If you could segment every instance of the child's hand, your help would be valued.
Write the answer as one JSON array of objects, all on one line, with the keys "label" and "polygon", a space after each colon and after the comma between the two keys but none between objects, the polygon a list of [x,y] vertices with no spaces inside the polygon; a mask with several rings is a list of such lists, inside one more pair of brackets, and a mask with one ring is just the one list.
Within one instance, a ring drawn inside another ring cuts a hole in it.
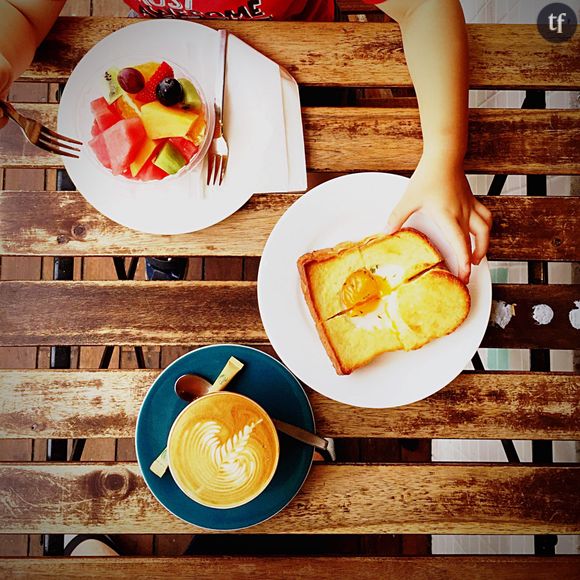
[{"label": "child's hand", "polygon": [[[8,91],[12,83],[12,68],[10,64],[1,52],[0,54],[0,99],[4,99],[8,96]],[[8,118],[4,116],[2,111],[0,108],[0,130],[8,122]]]},{"label": "child's hand", "polygon": [[[431,158],[424,155],[412,177],[406,192],[389,217],[388,226],[391,231],[397,231],[413,213],[421,209],[437,223],[457,256],[459,270],[458,275],[466,284],[469,279],[472,264],[478,265],[487,252],[492,221],[491,212],[477,200],[473,195],[461,165],[451,166],[440,159]],[[470,231],[475,237],[475,249],[471,254]]]}]

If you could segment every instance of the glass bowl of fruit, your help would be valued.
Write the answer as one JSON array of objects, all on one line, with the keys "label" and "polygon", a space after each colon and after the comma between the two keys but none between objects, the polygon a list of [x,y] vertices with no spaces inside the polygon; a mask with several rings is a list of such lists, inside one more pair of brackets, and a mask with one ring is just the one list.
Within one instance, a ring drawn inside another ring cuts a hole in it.
[{"label": "glass bowl of fruit", "polygon": [[100,166],[114,175],[135,181],[146,182],[167,179],[181,175],[199,165],[205,157],[213,134],[214,120],[214,109],[208,105],[202,90],[197,81],[176,65],[165,62],[151,61],[122,68],[111,67],[103,73],[103,95],[91,101],[90,106],[93,117],[89,146]]}]

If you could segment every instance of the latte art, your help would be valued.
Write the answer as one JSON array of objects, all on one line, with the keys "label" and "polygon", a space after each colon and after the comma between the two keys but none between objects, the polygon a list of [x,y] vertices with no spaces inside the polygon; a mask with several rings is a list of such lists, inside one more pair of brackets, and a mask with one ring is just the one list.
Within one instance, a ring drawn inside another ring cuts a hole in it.
[{"label": "latte art", "polygon": [[171,471],[180,488],[197,502],[213,507],[232,507],[243,504],[257,496],[268,484],[276,468],[278,455],[278,440],[273,424],[262,408],[248,398],[232,393],[218,393],[202,397],[183,411],[176,421],[170,435],[169,447]]},{"label": "latte art", "polygon": [[[222,443],[222,433],[228,429],[214,421],[209,421],[196,424],[192,430],[190,440],[187,444],[191,450],[190,458],[195,464],[206,462],[208,456],[212,459],[207,464],[207,477],[206,487],[210,486],[216,489],[223,488],[228,489],[232,486],[239,488],[248,485],[256,475],[259,456],[255,449],[256,441],[250,441],[252,432],[257,424],[262,423],[261,419],[248,425]],[[202,490],[198,489],[198,493]]]}]

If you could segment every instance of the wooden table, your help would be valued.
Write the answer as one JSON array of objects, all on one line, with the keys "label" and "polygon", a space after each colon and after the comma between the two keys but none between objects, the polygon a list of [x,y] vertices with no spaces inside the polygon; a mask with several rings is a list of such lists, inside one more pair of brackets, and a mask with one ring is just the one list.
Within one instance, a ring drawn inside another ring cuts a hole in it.
[{"label": "wooden table", "polygon": [[[579,197],[545,197],[545,175],[578,175],[579,110],[471,110],[467,173],[530,175],[528,197],[481,197],[494,214],[490,260],[530,261],[531,285],[495,284],[493,299],[516,305],[516,316],[506,329],[490,326],[481,346],[534,349],[532,372],[465,372],[433,397],[396,410],[352,409],[308,390],[319,432],[343,442],[372,439],[378,448],[390,441],[438,438],[580,440],[579,377],[539,367],[548,348],[577,349],[580,335],[567,318],[580,296],[579,286],[546,284],[545,262],[579,260]],[[342,534],[368,538],[397,534],[576,534],[580,532],[580,468],[563,464],[440,464],[414,461],[410,444],[399,463],[344,454],[336,464],[316,463],[302,491],[280,515],[240,534],[312,535],[312,544]],[[75,281],[0,281],[0,346],[117,346],[202,345],[220,342],[237,342],[270,349],[258,312],[255,281]],[[0,256],[134,256],[259,257],[272,227],[299,194],[259,194],[231,218],[202,232],[168,237],[137,233],[115,224],[94,210],[77,191],[2,191],[0,195]],[[410,577],[577,578],[580,562],[577,557],[493,556],[454,557],[369,555],[370,551],[336,556],[284,555],[288,536],[279,539],[280,556],[88,559],[54,558],[0,558],[0,576],[77,578],[81,576],[236,578],[267,577]],[[111,533],[204,533],[174,518],[152,498],[134,462],[6,462],[0,465],[0,534]],[[133,437],[139,405],[159,370],[52,369],[0,370],[0,438],[47,440]],[[410,87],[398,26],[385,23],[218,23],[288,69],[303,86]],[[308,171],[317,173],[367,171],[412,172],[421,152],[421,132],[416,108],[358,107],[304,107],[303,115]],[[580,89],[580,35],[560,46],[542,41],[534,26],[469,25],[472,88],[536,90]],[[102,37],[133,22],[122,18],[60,18],[23,80],[64,83],[78,60]],[[26,145],[6,128],[0,144],[0,168],[61,168],[61,159]],[[17,108],[56,127],[57,104],[21,104]],[[532,318],[533,305],[548,303],[556,313],[552,324],[540,327]]]}]

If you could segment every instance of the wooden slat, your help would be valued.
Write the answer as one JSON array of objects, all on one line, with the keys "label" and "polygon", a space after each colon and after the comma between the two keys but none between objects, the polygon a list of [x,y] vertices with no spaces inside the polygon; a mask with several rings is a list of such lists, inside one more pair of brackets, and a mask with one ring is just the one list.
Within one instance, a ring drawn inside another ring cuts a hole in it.
[{"label": "wooden slat", "polygon": [[[0,262],[0,279],[7,280],[37,280],[42,279],[42,258],[15,258],[1,257]],[[42,444],[38,445],[29,438],[16,439],[5,439],[0,442],[0,461],[31,461],[38,452]],[[25,368],[34,369],[37,365],[39,349],[32,347],[2,347],[0,351],[0,368]],[[3,175],[0,171],[0,186],[18,189],[30,189],[43,188],[45,179],[43,170],[6,170]],[[0,558],[8,556],[12,557],[25,556],[29,554],[29,549],[34,549],[34,540],[27,535],[13,535],[0,535]],[[31,87],[31,83],[15,83],[12,87],[9,97],[25,97]],[[46,98],[46,86],[36,85],[36,90],[31,91],[30,100],[37,100],[42,97]]]},{"label": "wooden slat", "polygon": [[[149,235],[126,228],[100,214],[78,192],[4,191],[0,193],[0,255],[136,255],[259,256],[274,226],[283,214],[300,196],[292,194],[276,194],[254,195],[244,207],[229,218],[213,227],[192,234],[168,236]],[[577,234],[580,227],[580,197],[494,197],[480,196],[480,200],[493,212],[494,220],[488,257],[493,260],[535,260],[572,261],[580,259],[580,240]]]},{"label": "wooden slat", "polygon": [[[422,401],[394,409],[357,409],[356,413],[349,407],[307,389],[319,432],[331,437],[420,438],[483,438],[580,440],[580,382],[574,374],[512,372],[508,373],[481,373],[464,373],[441,391]],[[157,370],[78,371],[0,370],[1,401],[0,406],[0,438],[106,438],[133,437],[138,412],[147,390],[159,374]]]},{"label": "wooden slat", "polygon": [[[87,345],[196,345],[220,342],[238,342],[252,344],[266,344],[267,338],[259,316],[255,282],[174,282],[170,283],[141,281],[81,282],[50,281],[46,282],[26,282],[0,281],[0,346]],[[578,346],[578,330],[571,325],[569,315],[580,295],[580,288],[576,285],[494,285],[494,298],[515,305],[515,315],[505,329],[490,327],[483,342],[487,347],[572,349]],[[540,326],[533,318],[533,306],[547,303],[554,311],[554,317],[550,325]]]},{"label": "wooden slat", "polygon": [[[411,109],[394,109],[351,107],[337,108],[307,107],[302,109],[307,168],[312,171],[330,172],[381,171],[414,171],[422,151],[422,141],[418,110]],[[497,174],[580,174],[578,158],[580,110],[566,110],[472,109],[470,113],[469,146],[465,167],[467,172]],[[0,148],[0,167],[62,167],[62,158],[26,144],[18,128],[13,123],[4,128]],[[38,119],[50,127],[56,127],[57,104],[22,104],[17,107],[22,113]]]},{"label": "wooden slat", "polygon": [[[240,533],[417,533],[499,534],[580,533],[580,501],[577,491],[580,485],[580,467],[536,467],[438,464],[345,465],[315,464],[303,488],[292,503],[277,517]],[[195,528],[175,518],[153,499],[135,464],[0,464],[0,485],[4,498],[0,505],[0,531],[7,533],[109,532],[114,533],[192,533]]]},{"label": "wooden slat", "polygon": [[[17,327],[27,328],[25,342],[30,341],[40,344],[61,344],[61,339],[67,344],[96,345],[102,344],[145,345],[204,344],[214,342],[220,335],[227,342],[265,343],[266,337],[258,313],[255,282],[186,282],[178,281],[170,283],[145,281],[137,282],[122,281],[118,282],[79,282],[75,284],[64,282],[49,282],[33,287],[26,287],[28,283],[0,282],[0,325],[3,329],[2,339],[8,345],[11,335],[16,343],[21,343]],[[174,302],[165,316],[165,306],[169,306],[169,300]],[[210,326],[204,329],[210,318]]]},{"label": "wooden slat", "polygon": [[[580,260],[580,197],[555,197],[479,196],[479,200],[490,209],[493,215],[493,222],[488,259],[510,261],[515,259],[520,260],[572,261]],[[569,210],[573,215],[566,215]]]},{"label": "wooden slat", "polygon": [[[308,168],[319,171],[414,170],[422,152],[421,132],[418,111],[413,109],[349,108],[332,109],[320,107],[303,109],[304,135]],[[577,153],[580,142],[577,129],[580,121],[580,111],[538,111],[498,109],[475,109],[470,111],[468,152],[465,161],[466,172],[549,174],[578,174],[580,170]]]},{"label": "wooden slat", "polygon": [[364,2],[360,0],[356,1],[357,0],[346,1],[348,0],[337,0],[335,3],[341,13],[346,14],[364,14],[381,12],[375,5]]},{"label": "wooden slat", "polygon": [[48,98],[48,84],[30,83],[16,81],[12,84],[8,96],[8,100],[19,103],[22,102],[38,103],[47,102]]},{"label": "wooden slat", "polygon": [[[286,67],[301,84],[321,85],[409,87],[411,83],[404,57],[400,32],[397,24],[373,23],[219,22],[206,21],[206,25],[215,28],[226,28],[276,62]],[[580,87],[580,68],[578,60],[580,52],[580,38],[577,34],[569,42],[557,44],[540,41],[536,25],[468,25],[470,56],[470,83],[473,88],[521,88],[572,89]],[[60,18],[38,52],[31,69],[24,74],[24,80],[39,80],[64,81],[82,56],[104,36],[135,21],[118,18]]]},{"label": "wooden slat", "polygon": [[172,579],[183,579],[214,580],[224,578],[234,578],[238,580],[254,580],[258,578],[286,578],[296,580],[334,580],[338,578],[353,578],[373,580],[380,578],[405,578],[409,580],[463,580],[467,578],[476,578],[480,580],[543,580],[577,580],[580,561],[578,556],[535,557],[527,556],[387,557],[250,557],[212,557],[196,556],[184,558],[57,558],[0,559],[0,575],[16,580],[43,579],[77,580],[83,578],[138,579],[165,580],[170,569]]},{"label": "wooden slat", "polygon": [[[42,278],[42,260],[38,258],[13,258],[3,257],[0,262],[0,280],[38,280]],[[0,368],[23,368],[34,369],[37,365],[38,348],[32,347],[2,347],[0,351]],[[34,442],[26,437],[18,440],[10,439],[0,440],[0,461],[29,461],[33,458]],[[17,188],[22,187],[36,188],[43,186],[44,178],[43,171],[36,171],[32,170],[19,172],[14,170],[7,170],[4,181],[4,186]],[[29,537],[25,535],[11,535],[9,536],[0,536],[0,557],[9,556],[23,556],[28,554],[29,544]],[[2,400],[3,394],[0,394],[0,407],[2,407]],[[1,386],[0,393],[4,393]]]}]

